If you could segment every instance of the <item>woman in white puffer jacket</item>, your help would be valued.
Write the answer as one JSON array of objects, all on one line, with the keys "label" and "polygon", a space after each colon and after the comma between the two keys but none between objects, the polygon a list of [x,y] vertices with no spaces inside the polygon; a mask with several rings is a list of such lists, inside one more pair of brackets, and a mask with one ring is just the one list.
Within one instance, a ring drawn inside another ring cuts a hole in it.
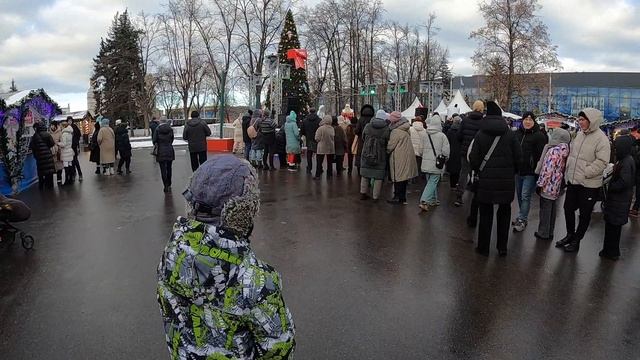
[{"label": "woman in white puffer jacket", "polygon": [[73,161],[75,153],[74,154],[72,143],[73,145],[73,127],[68,126],[67,122],[62,122],[62,126],[63,128],[62,133],[61,140],[58,144],[60,151],[60,157],[64,167],[65,175],[65,181],[63,185],[69,185],[73,183]]}]

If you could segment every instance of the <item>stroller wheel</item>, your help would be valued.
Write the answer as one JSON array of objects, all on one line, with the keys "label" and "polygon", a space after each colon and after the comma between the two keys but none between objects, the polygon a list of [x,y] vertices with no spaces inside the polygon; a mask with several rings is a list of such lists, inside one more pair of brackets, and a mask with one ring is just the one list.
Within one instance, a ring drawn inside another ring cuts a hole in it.
[{"label": "stroller wheel", "polygon": [[30,235],[23,233],[25,232],[20,232],[20,234],[22,245],[24,249],[29,250],[33,248],[34,244],[34,238]]}]

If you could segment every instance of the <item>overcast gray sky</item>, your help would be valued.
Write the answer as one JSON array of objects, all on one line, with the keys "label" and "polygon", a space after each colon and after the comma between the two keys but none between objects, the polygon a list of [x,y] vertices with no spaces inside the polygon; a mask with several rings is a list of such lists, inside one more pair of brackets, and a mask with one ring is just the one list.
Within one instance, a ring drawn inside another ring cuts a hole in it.
[{"label": "overcast gray sky", "polygon": [[[161,9],[161,0],[0,0],[0,82],[5,90],[13,77],[20,89],[43,87],[62,107],[70,102],[72,110],[86,110],[86,93],[91,72],[92,58],[96,55],[100,38],[105,36],[114,14],[127,8],[134,14],[142,10],[153,14]],[[540,13],[549,27],[553,43],[557,45],[564,71],[640,71],[640,0],[539,0],[543,8]],[[478,0],[384,0],[387,18],[415,24],[421,23],[428,13],[433,11],[438,15],[437,24],[440,28],[439,39],[450,51],[454,74],[469,75],[474,72],[470,59],[476,44],[467,38],[470,32],[483,24],[478,12]],[[315,4],[320,0],[299,0],[304,4]]]}]

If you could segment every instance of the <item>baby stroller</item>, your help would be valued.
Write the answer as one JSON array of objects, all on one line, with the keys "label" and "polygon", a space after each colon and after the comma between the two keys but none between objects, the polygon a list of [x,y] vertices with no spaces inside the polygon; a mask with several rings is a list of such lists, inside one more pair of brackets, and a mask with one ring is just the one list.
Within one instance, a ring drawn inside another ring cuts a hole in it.
[{"label": "baby stroller", "polygon": [[28,220],[31,214],[31,210],[24,202],[14,199],[6,198],[0,194],[0,243],[7,243],[9,246],[13,244],[18,236],[24,249],[29,250],[33,248],[34,244],[34,238],[20,229],[11,224],[14,222],[20,222]]}]

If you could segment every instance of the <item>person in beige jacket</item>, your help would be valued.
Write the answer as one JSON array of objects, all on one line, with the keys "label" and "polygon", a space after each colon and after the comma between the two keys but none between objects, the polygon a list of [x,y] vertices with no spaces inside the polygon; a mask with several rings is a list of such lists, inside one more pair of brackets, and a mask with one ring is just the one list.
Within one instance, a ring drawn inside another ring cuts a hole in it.
[{"label": "person in beige jacket", "polygon": [[115,151],[115,135],[113,129],[109,125],[109,121],[107,118],[103,118],[100,122],[101,123],[101,127],[98,134],[97,141],[100,148],[100,162],[103,167],[103,172],[107,175],[114,175]]},{"label": "person in beige jacket", "polygon": [[418,168],[415,159],[415,154],[410,131],[411,126],[407,118],[402,117],[400,112],[395,111],[389,115],[390,124],[389,127],[391,130],[389,141],[387,145],[387,151],[390,155],[389,158],[390,176],[394,186],[394,196],[392,200],[388,200],[389,203],[407,205],[406,193],[408,181],[414,178],[418,175]]},{"label": "person in beige jacket", "polygon": [[[567,235],[556,243],[556,247],[563,248],[567,252],[575,252],[579,251],[579,245],[589,226],[594,205],[598,199],[599,191],[603,184],[603,172],[609,162],[611,152],[609,140],[606,135],[600,128],[603,118],[602,112],[593,108],[586,108],[578,113],[578,120],[581,130],[570,144],[570,152],[566,163],[565,180],[567,187],[564,208]],[[579,209],[579,222],[577,230],[575,224],[575,211]]]},{"label": "person in beige jacket", "polygon": [[325,115],[320,122],[318,128],[315,133],[315,140],[317,143],[316,162],[317,160],[316,173],[314,179],[319,179],[321,175],[323,166],[322,165],[326,155],[327,161],[327,178],[332,178],[332,167],[335,150],[335,131],[332,125],[332,115]]}]

